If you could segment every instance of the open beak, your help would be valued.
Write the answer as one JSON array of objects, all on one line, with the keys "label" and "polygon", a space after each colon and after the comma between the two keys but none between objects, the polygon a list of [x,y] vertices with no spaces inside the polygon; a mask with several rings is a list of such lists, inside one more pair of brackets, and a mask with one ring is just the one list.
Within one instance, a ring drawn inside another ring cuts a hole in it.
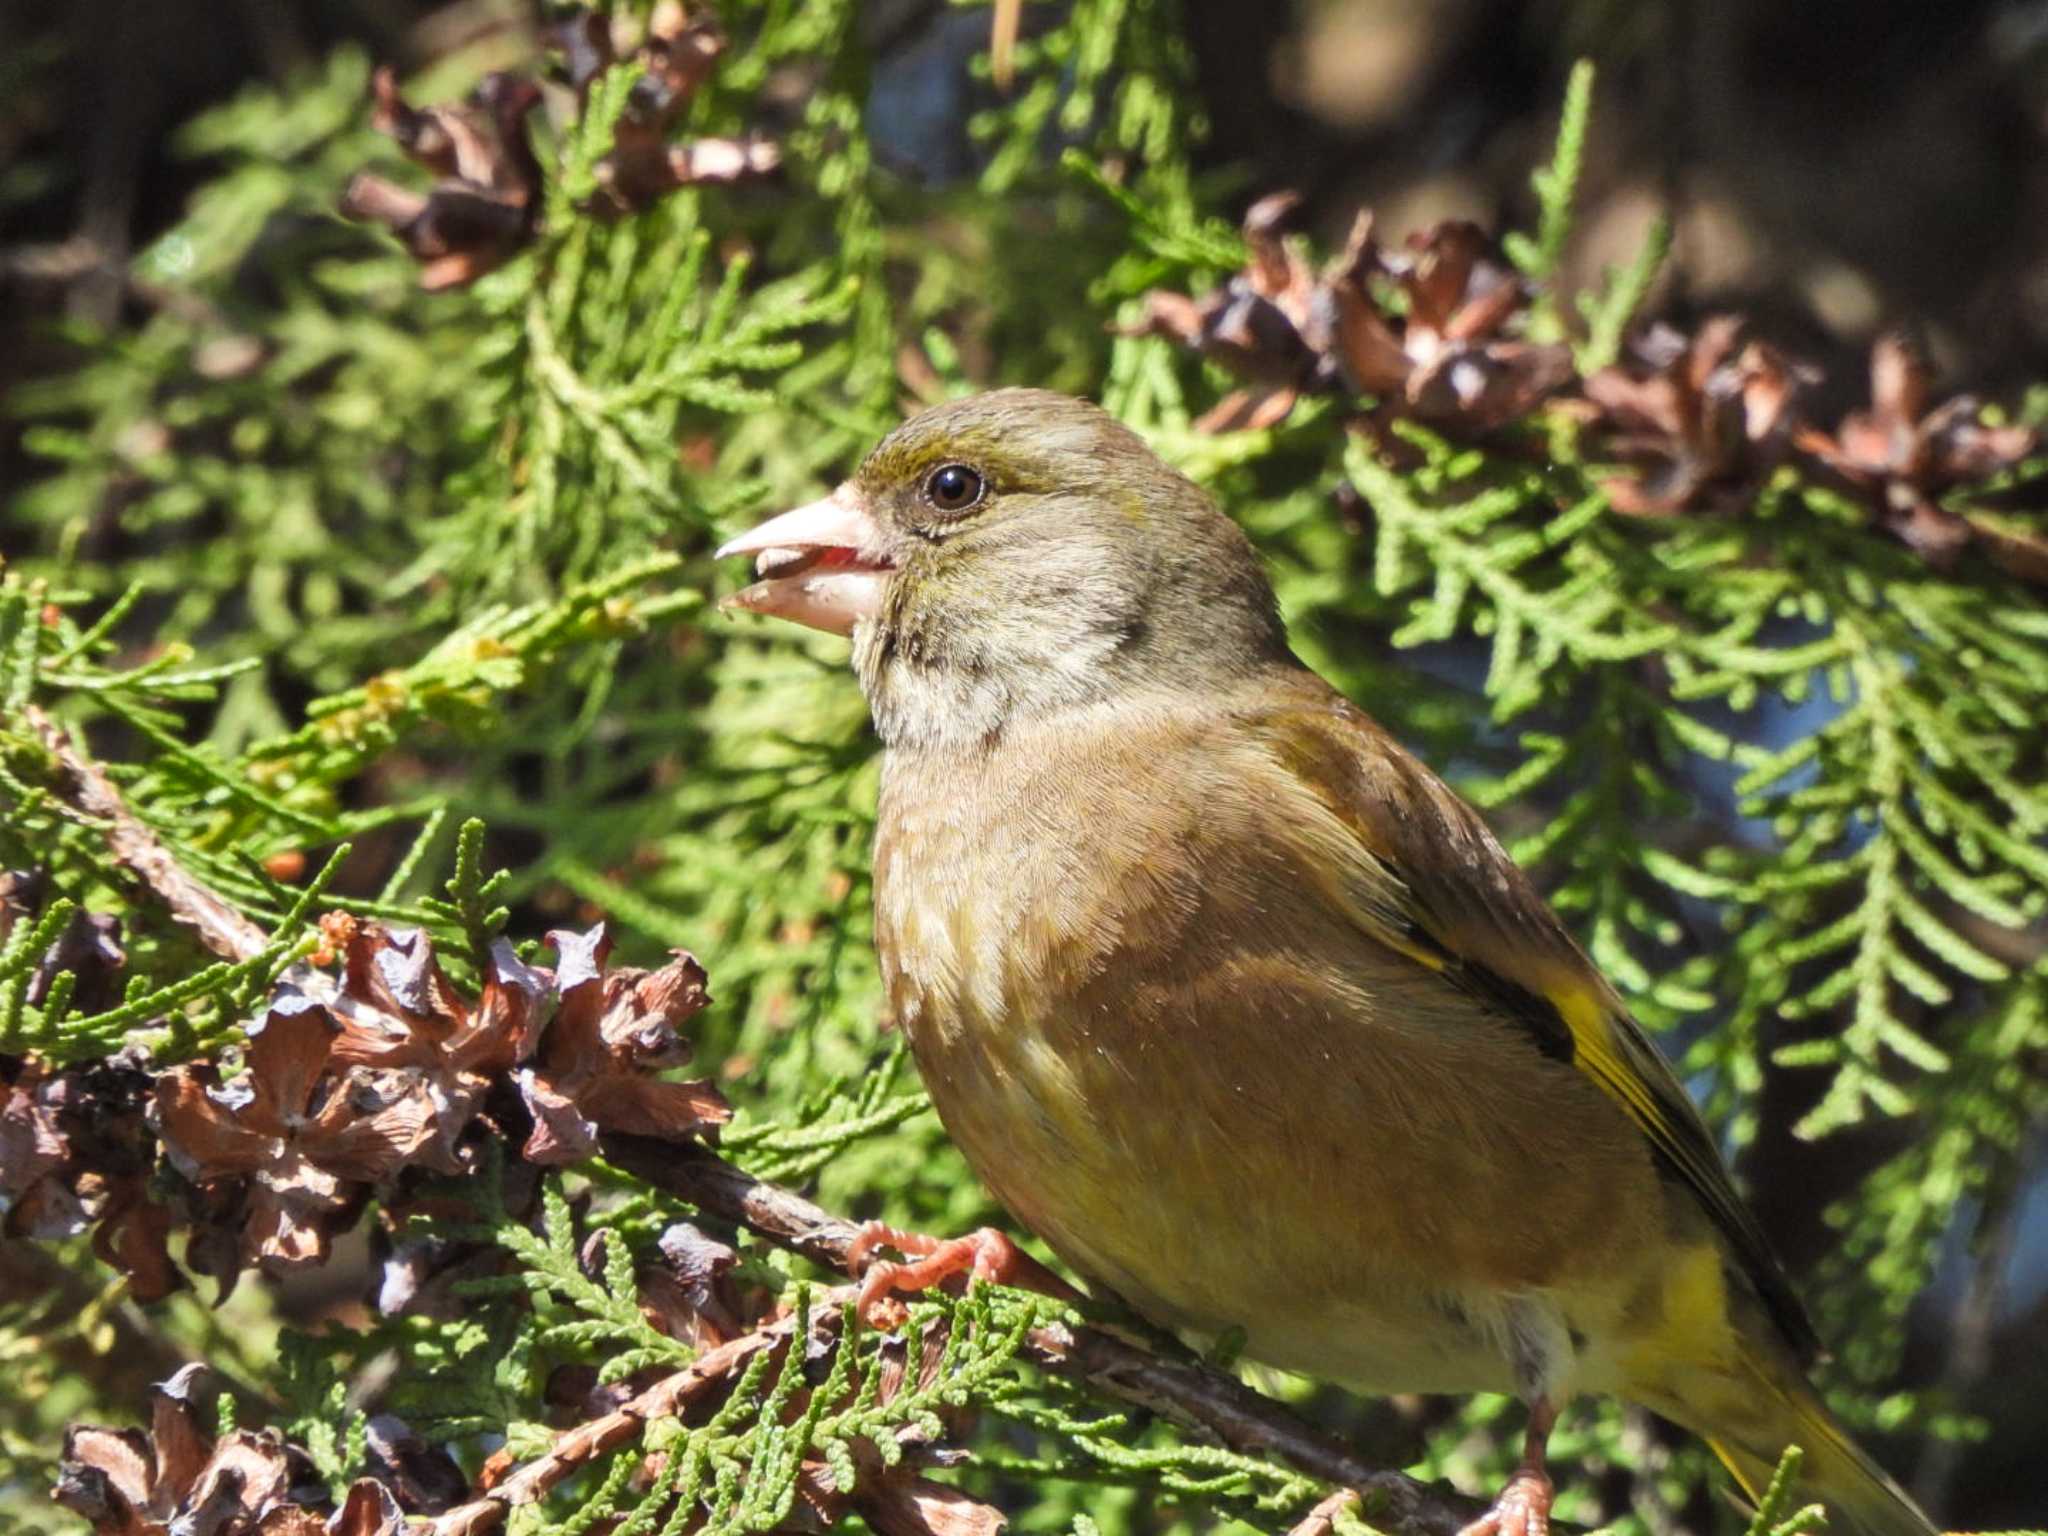
[{"label": "open beak", "polygon": [[779,515],[720,547],[717,558],[752,553],[760,580],[726,599],[723,605],[782,619],[843,636],[850,635],[858,621],[879,613],[883,588],[895,565],[886,552],[883,531],[850,481],[823,499]]}]

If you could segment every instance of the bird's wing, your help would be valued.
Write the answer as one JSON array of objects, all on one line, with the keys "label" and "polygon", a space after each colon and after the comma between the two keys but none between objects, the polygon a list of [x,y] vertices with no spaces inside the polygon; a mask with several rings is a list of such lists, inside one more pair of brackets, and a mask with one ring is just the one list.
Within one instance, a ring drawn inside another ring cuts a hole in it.
[{"label": "bird's wing", "polygon": [[1303,675],[1302,687],[1274,690],[1259,707],[1252,730],[1282,769],[1320,799],[1350,836],[1337,861],[1345,872],[1335,896],[1370,937],[1469,990],[1549,1056],[1573,1064],[1618,1104],[1650,1142],[1662,1167],[1686,1185],[1711,1218],[1788,1341],[1803,1360],[1818,1352],[1818,1337],[1762,1232],[1736,1192],[1706,1124],[1668,1064],[1477,813],[1365,714]]}]

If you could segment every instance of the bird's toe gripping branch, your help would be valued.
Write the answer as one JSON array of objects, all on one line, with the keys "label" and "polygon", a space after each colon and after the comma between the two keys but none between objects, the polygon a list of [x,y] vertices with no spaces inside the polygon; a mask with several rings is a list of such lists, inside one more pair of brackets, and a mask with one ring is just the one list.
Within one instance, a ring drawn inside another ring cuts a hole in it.
[{"label": "bird's toe gripping branch", "polygon": [[1547,1472],[1546,1451],[1548,1437],[1559,1411],[1545,1396],[1531,1402],[1524,1452],[1519,1465],[1487,1513],[1465,1526],[1458,1536],[1549,1536],[1550,1513],[1554,1497],[1554,1486]]},{"label": "bird's toe gripping branch", "polygon": [[1463,1528],[1458,1536],[1548,1536],[1550,1511],[1554,1496],[1552,1481],[1543,1470],[1522,1467],[1513,1475],[1487,1513]]},{"label": "bird's toe gripping branch", "polygon": [[[961,1238],[941,1239],[896,1229],[879,1222],[867,1222],[847,1249],[848,1270],[861,1280],[857,1306],[862,1319],[876,1326],[896,1326],[906,1314],[895,1296],[918,1293],[963,1275],[970,1280],[1020,1286],[1070,1298],[1076,1295],[1072,1288],[1020,1249],[1003,1233],[987,1226]],[[886,1246],[905,1256],[902,1262],[875,1257],[876,1251]]]}]

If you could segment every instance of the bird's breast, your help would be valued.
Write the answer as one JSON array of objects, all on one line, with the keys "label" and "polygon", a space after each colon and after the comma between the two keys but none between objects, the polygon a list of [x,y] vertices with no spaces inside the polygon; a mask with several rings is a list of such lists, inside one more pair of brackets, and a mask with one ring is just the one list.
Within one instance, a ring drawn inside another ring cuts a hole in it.
[{"label": "bird's breast", "polygon": [[875,867],[877,941],[890,1008],[908,1037],[941,1117],[995,1195],[1072,1261],[1097,1277],[1131,1288],[1128,1266],[1102,1235],[1131,1229],[1148,1197],[1146,1171],[1177,1160],[1170,1143],[1191,1138],[1191,1113],[1214,1118],[1216,1105],[1194,1103],[1154,1116],[1175,1094],[1167,1036],[1196,1022],[1176,1008],[1175,981],[1197,963],[1195,929],[1206,897],[1186,804],[1159,782],[1158,765],[1106,742],[1081,752],[1070,739],[992,761],[939,766],[892,761],[885,775]]},{"label": "bird's breast", "polygon": [[[1190,871],[1160,858],[1148,835],[1172,835],[1160,810],[1108,803],[1116,797],[1067,775],[1058,786],[1036,782],[1037,775],[954,786],[952,795],[886,794],[876,862],[877,939],[893,1018],[907,1032],[934,1097],[974,1134],[974,1125],[1027,1126],[1048,1149],[1085,1141],[1100,1117],[1089,1112],[1090,1094],[1109,1091],[1132,1070],[1120,1057],[1133,1046],[1140,956],[1178,943],[1198,902]],[[1074,798],[1094,810],[1056,817],[1048,808]]]}]

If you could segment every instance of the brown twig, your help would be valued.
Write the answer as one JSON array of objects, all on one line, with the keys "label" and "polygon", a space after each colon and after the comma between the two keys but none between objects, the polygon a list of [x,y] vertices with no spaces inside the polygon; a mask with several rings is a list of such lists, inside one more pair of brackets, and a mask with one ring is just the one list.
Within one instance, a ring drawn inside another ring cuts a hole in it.
[{"label": "brown twig", "polygon": [[1341,1489],[1321,1499],[1289,1532],[1287,1536],[1331,1536],[1335,1529],[1337,1517],[1347,1509],[1357,1512],[1359,1497],[1353,1490]]},{"label": "brown twig", "polygon": [[1022,0],[995,0],[991,20],[990,59],[991,79],[1007,95],[1014,81],[1015,61],[1014,56],[1022,21]]},{"label": "brown twig", "polygon": [[[545,1454],[519,1467],[481,1496],[435,1517],[417,1536],[479,1536],[500,1526],[511,1509],[538,1502],[557,1486],[602,1455],[635,1444],[650,1422],[680,1416],[724,1383],[738,1376],[758,1354],[788,1347],[800,1319],[790,1314],[716,1347],[612,1411],[561,1433]],[[853,1497],[857,1509],[886,1536],[970,1536],[1002,1530],[1006,1517],[956,1488],[907,1474],[907,1465],[891,1472],[876,1464]],[[810,1327],[822,1336],[838,1329],[846,1305],[855,1299],[856,1289],[846,1285],[815,1294],[809,1313]],[[802,1483],[806,1502],[823,1512],[845,1502],[848,1491],[831,1487],[828,1474],[807,1464]]]},{"label": "brown twig", "polygon": [[[55,759],[64,779],[59,802],[98,825],[115,860],[160,902],[174,920],[192,928],[203,947],[220,958],[239,963],[262,953],[272,938],[182,866],[161,839],[128,805],[102,769],[79,751],[64,728],[35,705],[24,708],[24,718]],[[310,998],[340,1016],[361,1017],[372,1011],[362,1000],[345,996],[332,977],[303,961],[288,967],[283,976]],[[386,1021],[401,1030],[403,1021]]]},{"label": "brown twig", "polygon": [[104,823],[105,839],[114,859],[157,895],[176,920],[193,927],[201,943],[214,955],[239,962],[263,951],[269,940],[260,928],[183,869],[155,833],[135,816],[102,770],[78,751],[65,730],[36,706],[28,705],[23,712],[29,724],[55,758],[66,779],[68,805]]},{"label": "brown twig", "polygon": [[[613,1411],[561,1433],[547,1453],[519,1467],[481,1497],[439,1515],[425,1528],[429,1536],[474,1536],[499,1526],[512,1508],[534,1503],[597,1457],[635,1441],[649,1422],[681,1414],[689,1405],[744,1368],[760,1352],[785,1345],[796,1327],[794,1314],[717,1346]],[[836,1327],[840,1308],[853,1296],[852,1287],[822,1293],[810,1314],[819,1327]]]},{"label": "brown twig", "polygon": [[[1395,1536],[1455,1536],[1484,1506],[1442,1485],[1429,1484],[1368,1464],[1343,1444],[1225,1372],[1193,1359],[1172,1359],[1100,1327],[1053,1325],[1035,1330],[1027,1338],[1025,1354],[1040,1366],[1081,1382],[1093,1391],[1154,1411],[1239,1453],[1270,1456],[1309,1476],[1364,1494],[1368,1519]],[[647,1182],[829,1268],[843,1269],[859,1227],[785,1188],[757,1179],[700,1146],[681,1147],[638,1137],[611,1134],[602,1141],[606,1160]]]}]

